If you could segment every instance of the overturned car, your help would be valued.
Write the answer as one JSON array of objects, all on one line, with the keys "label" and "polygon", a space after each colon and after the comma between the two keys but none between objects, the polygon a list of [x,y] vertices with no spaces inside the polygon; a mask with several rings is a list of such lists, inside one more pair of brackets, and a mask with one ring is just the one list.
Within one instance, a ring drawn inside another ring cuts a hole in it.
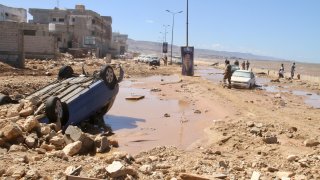
[{"label": "overturned car", "polygon": [[[123,79],[124,73],[123,69],[119,65],[119,75],[117,78],[113,66],[106,65],[98,72],[96,72],[92,75],[88,75],[84,73],[80,75],[75,74],[70,66],[65,66],[60,69],[57,80],[50,84],[34,92],[26,97],[25,100],[32,100],[37,99],[36,108],[33,115],[40,116],[40,122],[47,123],[59,123],[65,130],[68,125],[77,125],[81,122],[89,119],[95,116],[103,116],[112,107],[119,90],[119,83]],[[0,104],[6,104],[12,102],[8,96],[2,96]]]}]

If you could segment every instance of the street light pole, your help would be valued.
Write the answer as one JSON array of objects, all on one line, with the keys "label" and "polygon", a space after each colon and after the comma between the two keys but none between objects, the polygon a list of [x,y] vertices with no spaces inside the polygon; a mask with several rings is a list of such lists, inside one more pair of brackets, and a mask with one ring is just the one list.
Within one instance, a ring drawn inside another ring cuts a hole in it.
[{"label": "street light pole", "polygon": [[165,43],[166,41],[166,37],[167,31],[167,27],[171,26],[169,25],[163,25],[164,29],[165,28],[164,41]]},{"label": "street light pole", "polygon": [[184,11],[175,12],[169,11],[171,10],[165,10],[170,13],[171,13],[173,18],[172,25],[172,34],[171,38],[172,36],[171,41],[171,59],[169,64],[172,65],[172,61],[173,47],[173,40],[174,26],[174,18],[176,14],[181,13]]},{"label": "street light pole", "polygon": [[188,0],[187,1],[187,14],[186,12],[187,16],[186,27],[186,47],[188,47],[188,23],[189,25],[188,20]]}]

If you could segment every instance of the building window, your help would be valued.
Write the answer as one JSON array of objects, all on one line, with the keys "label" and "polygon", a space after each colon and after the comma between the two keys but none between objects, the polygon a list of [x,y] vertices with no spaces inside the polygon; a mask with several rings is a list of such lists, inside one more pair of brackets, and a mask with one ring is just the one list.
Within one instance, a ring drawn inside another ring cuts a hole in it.
[{"label": "building window", "polygon": [[61,42],[61,38],[59,37],[57,37],[57,41],[60,42]]},{"label": "building window", "polygon": [[95,19],[92,19],[92,24],[95,24]]},{"label": "building window", "polygon": [[59,18],[59,22],[64,22],[64,18]]},{"label": "building window", "polygon": [[52,21],[55,22],[56,22],[56,18],[53,18]]},{"label": "building window", "polygon": [[10,15],[6,12],[5,15],[7,17]]},{"label": "building window", "polygon": [[23,30],[24,35],[31,36],[35,36],[36,35],[36,31],[34,30]]},{"label": "building window", "polygon": [[93,32],[92,30],[92,36],[96,35],[95,34],[94,30]]},{"label": "building window", "polygon": [[72,22],[75,22],[75,18],[72,18]]}]

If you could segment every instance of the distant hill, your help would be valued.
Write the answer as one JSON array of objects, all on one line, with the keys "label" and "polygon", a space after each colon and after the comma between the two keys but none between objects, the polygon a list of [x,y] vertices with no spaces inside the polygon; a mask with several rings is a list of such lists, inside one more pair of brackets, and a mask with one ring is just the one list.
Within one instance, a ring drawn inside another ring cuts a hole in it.
[{"label": "distant hill", "polygon": [[[264,56],[256,55],[249,53],[232,52],[203,49],[195,49],[195,56],[199,58],[240,58],[244,59],[261,60],[282,60],[278,58]],[[139,52],[145,54],[161,54],[162,47],[162,43],[156,42],[145,41],[141,41],[130,39],[128,39],[129,52],[130,51]],[[173,52],[174,56],[180,56],[180,47],[178,46],[173,46]],[[170,46],[169,44],[168,50],[170,51]]]}]

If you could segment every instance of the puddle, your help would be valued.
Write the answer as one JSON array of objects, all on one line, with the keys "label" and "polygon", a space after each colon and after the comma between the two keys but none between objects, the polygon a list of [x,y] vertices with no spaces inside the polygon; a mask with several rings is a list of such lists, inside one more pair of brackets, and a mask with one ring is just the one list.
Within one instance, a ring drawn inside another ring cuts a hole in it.
[{"label": "puddle", "polygon": [[306,96],[307,98],[305,99],[305,103],[315,108],[320,109],[320,95],[318,95],[315,93],[311,93],[303,91],[299,91],[295,90],[296,91],[292,91],[292,94],[300,96]]},{"label": "puddle", "polygon": [[[203,129],[207,127],[210,123],[209,118],[205,118],[205,115],[201,114],[194,114],[191,106],[188,101],[180,100],[161,100],[156,96],[151,94],[149,89],[130,88],[130,82],[125,81],[121,84],[119,93],[115,102],[112,108],[104,117],[106,124],[110,125],[114,132],[115,139],[117,139],[120,145],[119,149],[134,154],[157,146],[166,145],[172,145],[180,148],[185,149],[204,135]],[[125,98],[132,95],[142,95],[146,98],[136,101],[131,101],[125,100]],[[161,77],[157,77],[147,78],[147,81],[155,82],[152,80],[161,81]],[[171,117],[164,117],[164,113],[168,113]],[[175,80],[180,80],[179,77],[176,79],[170,77]]]},{"label": "puddle", "polygon": [[201,75],[200,76],[215,83],[221,83],[219,82],[223,80],[223,75],[224,71],[220,69],[213,68],[207,67],[197,67],[196,71],[197,75]]}]

